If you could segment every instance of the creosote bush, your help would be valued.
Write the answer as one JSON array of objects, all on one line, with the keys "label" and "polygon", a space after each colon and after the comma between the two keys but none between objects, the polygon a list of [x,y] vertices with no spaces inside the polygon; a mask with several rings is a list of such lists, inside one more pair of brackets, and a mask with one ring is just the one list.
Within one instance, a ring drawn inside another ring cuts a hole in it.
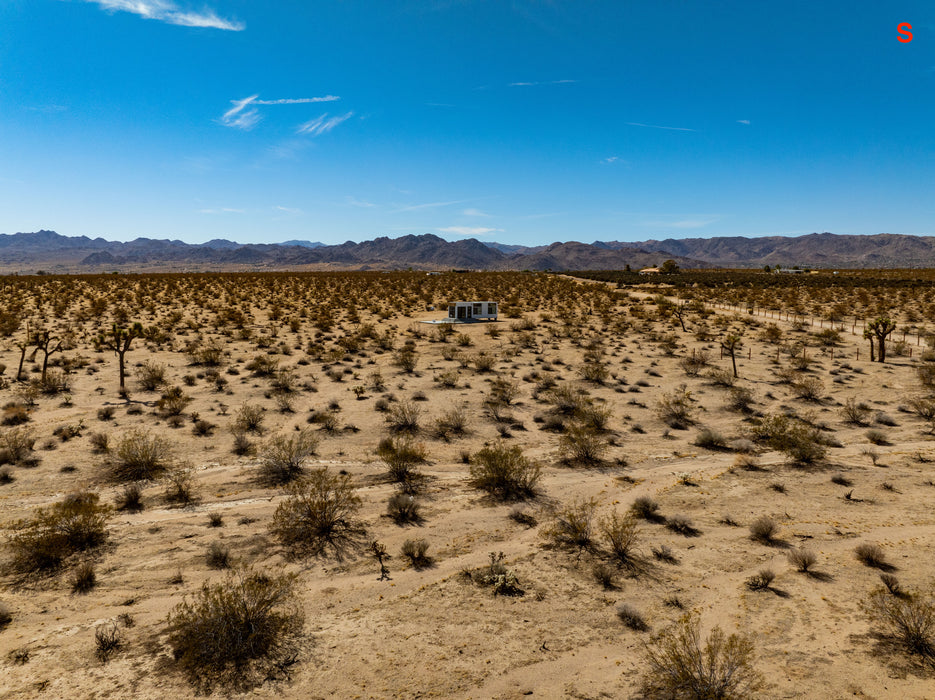
[{"label": "creosote bush", "polygon": [[781,414],[770,414],[757,421],[752,430],[751,436],[754,441],[765,443],[774,449],[782,452],[798,463],[809,464],[820,460],[826,455],[826,448],[819,429],[801,420]]},{"label": "creosote bush", "polygon": [[104,543],[107,537],[107,523],[113,512],[108,506],[100,505],[97,493],[82,491],[71,495],[47,508],[41,508],[30,518],[15,522],[10,526],[14,532],[8,543],[13,552],[13,569],[23,573],[47,571],[58,567],[72,554],[93,549]]},{"label": "creosote bush", "polygon": [[419,431],[419,420],[421,416],[422,410],[418,405],[409,400],[405,400],[398,403],[392,404],[386,414],[386,420],[388,425],[388,429],[392,432],[398,433],[402,432],[415,433]]},{"label": "creosote bush", "polygon": [[493,445],[484,447],[472,456],[470,462],[470,481],[473,486],[487,492],[499,500],[523,499],[535,496],[538,483],[541,476],[541,468],[522,454],[522,449],[518,446],[508,446],[500,441]]},{"label": "creosote bush", "polygon": [[694,615],[686,615],[675,624],[654,637],[645,647],[646,671],[642,683],[642,696],[648,700],[749,700],[763,687],[762,678],[753,665],[753,644],[747,637],[736,634],[726,635],[719,627],[715,627],[706,639],[702,642],[699,619]]},{"label": "creosote bush", "polygon": [[552,522],[543,533],[554,545],[564,547],[572,547],[583,549],[591,547],[593,543],[593,517],[598,504],[594,499],[589,500],[575,500],[570,504],[560,507],[556,512]]},{"label": "creosote bush", "polygon": [[599,521],[599,528],[609,546],[612,555],[619,563],[626,564],[632,563],[634,555],[633,551],[639,538],[639,533],[636,516],[632,513],[622,514],[615,511]]},{"label": "creosote bush", "polygon": [[413,568],[420,569],[425,567],[431,564],[431,558],[427,555],[429,544],[425,539],[417,538],[419,539],[409,539],[405,540],[401,548],[401,554],[404,558],[408,559]]},{"label": "creosote bush", "polygon": [[910,594],[904,593],[896,595],[885,589],[877,589],[863,606],[877,633],[899,644],[906,653],[921,656],[930,661],[935,659],[935,601],[920,594]]},{"label": "creosote bush", "polygon": [[118,481],[148,481],[159,477],[170,467],[172,459],[170,443],[164,438],[139,429],[133,429],[121,438],[116,447],[110,454],[109,465],[112,477]]},{"label": "creosote bush", "polygon": [[262,481],[268,484],[277,486],[287,484],[301,476],[304,472],[306,463],[311,456],[315,454],[319,441],[317,436],[308,428],[291,435],[277,435],[268,440],[260,452],[259,476]]},{"label": "creosote bush", "polygon": [[377,448],[377,453],[386,465],[388,478],[393,482],[399,484],[406,491],[411,493],[417,491],[424,480],[424,476],[416,466],[427,461],[427,452],[424,444],[415,441],[409,436],[398,436],[382,439]]},{"label": "creosote bush", "polygon": [[175,659],[196,686],[206,691],[217,685],[239,690],[244,690],[280,673],[296,660],[305,617],[295,595],[295,576],[282,574],[271,575],[250,569],[240,569],[232,572],[220,583],[205,583],[199,593],[178,605],[168,617],[169,641]]},{"label": "creosote bush", "polygon": [[607,438],[598,431],[593,428],[575,421],[567,425],[565,431],[559,438],[559,447],[563,461],[569,464],[596,465],[601,463],[608,447]]},{"label": "creosote bush", "polygon": [[389,498],[387,505],[387,515],[398,525],[403,525],[411,523],[418,523],[422,520],[420,503],[413,495],[405,493],[396,493]]},{"label": "creosote bush", "polygon": [[278,507],[274,515],[271,530],[282,544],[297,554],[320,555],[331,549],[339,558],[346,549],[356,546],[365,532],[364,526],[356,517],[361,503],[348,474],[332,473],[326,468],[312,470],[303,478],[287,485],[288,496]]}]

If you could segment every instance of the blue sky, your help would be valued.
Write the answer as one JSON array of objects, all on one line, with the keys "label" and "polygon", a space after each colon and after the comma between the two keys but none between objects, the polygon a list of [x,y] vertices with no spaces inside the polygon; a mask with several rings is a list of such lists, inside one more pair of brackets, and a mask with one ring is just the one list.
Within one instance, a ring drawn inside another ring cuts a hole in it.
[{"label": "blue sky", "polygon": [[[550,242],[809,233],[935,233],[935,9],[930,2],[802,2],[526,0],[0,0],[0,233],[43,229],[121,240],[144,236],[200,242],[221,237],[248,243],[303,239],[329,243],[422,233],[533,245]],[[898,23],[912,23],[913,42],[897,42]]]}]

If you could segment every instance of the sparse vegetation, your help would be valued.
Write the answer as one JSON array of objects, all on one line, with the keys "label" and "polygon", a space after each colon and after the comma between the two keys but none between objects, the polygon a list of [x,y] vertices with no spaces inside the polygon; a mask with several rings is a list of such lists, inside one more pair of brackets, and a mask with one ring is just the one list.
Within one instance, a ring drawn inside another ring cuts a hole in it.
[{"label": "sparse vegetation", "polygon": [[535,496],[542,469],[535,463],[527,459],[519,446],[508,446],[499,442],[491,446],[484,447],[471,457],[470,472],[471,483],[474,487],[485,491],[499,500],[522,499]]},{"label": "sparse vegetation", "polygon": [[737,634],[726,635],[719,627],[714,627],[703,643],[698,616],[686,615],[675,624],[654,637],[645,649],[647,670],[643,678],[642,691],[644,697],[659,700],[677,698],[697,700],[741,700],[754,697],[763,686],[763,679],[753,666],[753,644],[747,637]]},{"label": "sparse vegetation", "polygon": [[233,689],[244,690],[270,677],[280,676],[299,654],[304,616],[295,594],[295,577],[284,574],[272,575],[250,569],[238,569],[220,583],[205,583],[198,593],[178,605],[168,617],[169,641],[175,660],[196,686],[206,690],[218,685]]},{"label": "sparse vegetation", "polygon": [[361,502],[347,474],[333,474],[326,468],[312,470],[305,478],[290,483],[287,487],[288,498],[278,506],[273,518],[272,531],[282,544],[296,553],[317,555],[332,551],[339,557],[347,550],[356,546],[365,530],[357,515]]}]

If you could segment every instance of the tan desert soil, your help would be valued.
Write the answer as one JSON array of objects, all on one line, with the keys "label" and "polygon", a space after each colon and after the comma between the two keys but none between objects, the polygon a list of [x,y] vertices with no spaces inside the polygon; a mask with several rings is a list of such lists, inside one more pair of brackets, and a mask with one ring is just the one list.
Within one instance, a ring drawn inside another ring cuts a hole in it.
[{"label": "tan desert soil", "polygon": [[[141,700],[196,697],[166,643],[166,616],[183,598],[226,575],[206,565],[208,545],[220,540],[237,560],[261,569],[296,571],[306,620],[304,649],[288,680],[268,682],[236,697],[341,698],[634,698],[644,669],[643,642],[690,610],[698,613],[704,627],[751,635],[766,698],[934,698],[935,673],[880,646],[860,605],[880,584],[879,573],[854,558],[857,543],[879,543],[905,589],[932,592],[935,572],[935,443],[924,420],[898,407],[920,391],[914,358],[891,355],[885,364],[866,361],[866,341],[845,333],[832,358],[818,345],[807,348],[814,361],[809,373],[825,384],[819,402],[797,400],[776,375],[775,346],[760,337],[766,321],[717,313],[744,333],[737,384],[752,389],[758,412],[811,412],[838,443],[818,465],[795,466],[782,453],[761,449],[756,472],[734,467],[735,452],[694,446],[700,428],[710,428],[733,440],[750,424],[726,406],[727,392],[706,376],[686,377],[679,360],[707,347],[713,367],[730,368],[730,359],[719,357],[718,332],[704,343],[674,322],[636,319],[626,332],[602,325],[596,316],[577,317],[583,334],[601,339],[610,376],[602,385],[580,379],[585,335],[566,337],[554,316],[529,312],[534,343],[524,348],[504,318],[496,340],[483,323],[455,327],[473,343],[460,349],[471,356],[485,349],[498,357],[494,373],[479,373],[441,355],[457,342],[437,342],[433,326],[419,326],[417,371],[409,376],[393,364],[393,353],[369,349],[334,365],[351,371],[342,382],[331,380],[318,359],[299,366],[305,344],[283,327],[277,339],[300,348],[276,357],[316,390],[298,389],[291,414],[278,412],[267,381],[243,367],[258,351],[252,343],[202,327],[205,336],[223,342],[226,390],[218,393],[182,352],[136,346],[128,353],[130,401],[117,397],[117,358],[82,341],[65,355],[84,355],[91,363],[71,376],[70,400],[42,395],[28,425],[36,437],[37,466],[12,466],[13,483],[0,485],[0,521],[8,525],[80,488],[94,488],[111,505],[121,489],[105,477],[104,456],[92,451],[89,435],[105,431],[114,443],[131,428],[143,427],[171,440],[174,454],[193,465],[199,503],[182,509],[166,503],[160,481],[144,487],[144,511],[114,514],[108,544],[94,556],[98,585],[86,595],[71,594],[69,571],[25,581],[5,568],[0,597],[13,619],[0,633],[0,698],[135,698]],[[387,545],[391,581],[378,581],[379,566],[367,553],[292,559],[271,534],[268,525],[285,492],[256,481],[257,457],[232,455],[229,425],[241,404],[264,407],[264,439],[308,427],[310,410],[324,410],[332,400],[340,403],[338,432],[325,433],[309,466],[348,471],[358,489],[369,537]],[[639,495],[657,499],[663,516],[684,515],[698,532],[685,537],[651,521],[640,523],[640,570],[620,569],[615,588],[605,590],[591,575],[599,554],[552,548],[544,534],[553,510],[576,499],[597,499],[599,515],[626,510]],[[393,489],[374,450],[387,431],[376,403],[384,393],[408,400],[423,392],[420,437],[428,451],[422,525],[399,527],[384,514]],[[499,439],[498,424],[485,413],[484,399],[495,376],[514,380],[519,388],[507,442],[544,467],[540,497],[524,503],[496,503],[467,483],[468,467],[461,457]],[[611,445],[601,466],[567,465],[559,457],[559,434],[539,429],[550,404],[533,396],[533,372],[586,391],[596,404],[610,408]],[[168,366],[168,379],[192,398],[182,427],[172,428],[155,411],[159,393],[139,391],[133,374],[144,359]],[[500,551],[526,595],[502,598],[464,576]],[[668,428],[655,411],[659,398],[684,384],[691,394],[696,422],[685,430]],[[129,612],[135,624],[120,628],[124,646],[106,664],[95,658],[94,628]],[[447,442],[431,436],[431,420],[457,404],[466,407],[471,433]],[[891,416],[896,426],[845,424],[840,406],[851,397]],[[398,554],[404,540],[426,538],[434,564],[416,571]],[[750,540],[748,525],[765,514],[779,523],[779,542],[770,547]],[[440,317],[438,311],[374,322],[378,334],[395,327],[398,348],[416,321]],[[798,574],[785,558],[789,547],[806,546],[817,554],[816,575]],[[652,631],[633,632],[618,620],[614,607],[624,601],[642,612]],[[771,591],[751,592],[743,582],[765,566],[777,573]],[[0,356],[11,381],[20,355],[8,339]],[[191,413],[218,425],[209,437],[192,435]],[[82,422],[82,434],[65,442],[52,438],[53,429]],[[380,369],[387,390],[353,393]],[[670,356],[649,333],[675,334],[679,347]],[[435,378],[448,369],[459,372],[458,388],[443,389]],[[537,519],[531,528],[508,517],[517,506]],[[888,444],[872,446],[865,436],[870,428],[884,431]],[[785,322],[775,321],[789,341],[806,337]],[[668,545],[676,562],[659,561],[651,552]],[[16,384],[0,390],[0,405],[15,400]],[[29,662],[16,665],[9,654],[26,648]],[[113,405],[114,419],[99,421],[97,411]],[[832,484],[834,474],[845,474],[854,486]],[[222,527],[209,527],[209,513],[222,514]],[[267,328],[265,312],[257,311],[256,328]],[[201,375],[191,387],[182,382],[187,374]]]}]

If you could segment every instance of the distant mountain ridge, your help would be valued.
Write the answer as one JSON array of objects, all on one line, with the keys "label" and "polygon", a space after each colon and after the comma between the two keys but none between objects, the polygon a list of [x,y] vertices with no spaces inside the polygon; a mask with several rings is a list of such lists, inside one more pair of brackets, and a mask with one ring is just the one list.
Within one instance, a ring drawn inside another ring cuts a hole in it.
[{"label": "distant mountain ridge", "polygon": [[256,269],[412,269],[567,270],[638,269],[672,259],[683,268],[731,267],[757,267],[780,264],[819,267],[935,267],[935,237],[897,234],[845,235],[818,233],[795,237],[773,236],[758,238],[734,237],[652,240],[637,242],[599,241],[589,244],[572,241],[531,247],[479,241],[472,238],[448,241],[433,234],[381,237],[358,243],[351,241],[335,245],[299,240],[265,244],[241,244],[221,238],[196,245],[177,240],[139,238],[124,243],[84,236],[70,237],[46,230],[30,233],[0,234],[0,265],[4,270],[29,272],[41,268],[59,272]]}]

